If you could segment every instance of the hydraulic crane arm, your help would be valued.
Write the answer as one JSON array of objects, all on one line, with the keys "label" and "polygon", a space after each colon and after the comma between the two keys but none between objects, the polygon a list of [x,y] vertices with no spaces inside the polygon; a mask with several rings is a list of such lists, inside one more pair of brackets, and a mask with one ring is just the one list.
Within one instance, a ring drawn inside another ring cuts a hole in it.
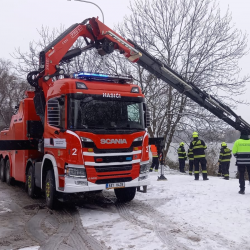
[{"label": "hydraulic crane arm", "polygon": [[130,40],[128,40],[142,55],[136,63],[141,66],[154,75],[158,78],[162,80],[170,85],[181,93],[185,95],[201,106],[208,110],[216,116],[221,119],[234,128],[239,131],[246,130],[250,133],[250,125],[239,116],[235,113],[226,105],[222,103],[218,100],[204,91],[200,89],[191,82],[187,82],[177,73],[160,61],[148,53],[135,43]]},{"label": "hydraulic crane arm", "polygon": [[[105,25],[96,18],[90,18],[79,24],[74,24],[63,33],[43,50],[40,55],[39,71],[31,72],[28,76],[28,80],[32,86],[36,87],[36,96],[34,100],[37,112],[40,116],[42,121],[44,120],[44,110],[41,106],[45,106],[45,98],[53,77],[64,73],[60,68],[60,63],[64,62],[74,57],[79,55],[84,51],[94,48],[96,48],[100,55],[110,54],[116,49],[132,62],[136,62],[141,66],[160,79],[171,85],[171,86],[197,103],[239,131],[246,130],[250,132],[250,125],[228,107],[212,96],[196,87],[193,83],[187,82],[176,72],[141,48],[141,47],[130,40],[127,41]],[[86,47],[69,50],[78,37],[83,37],[87,43]]]}]

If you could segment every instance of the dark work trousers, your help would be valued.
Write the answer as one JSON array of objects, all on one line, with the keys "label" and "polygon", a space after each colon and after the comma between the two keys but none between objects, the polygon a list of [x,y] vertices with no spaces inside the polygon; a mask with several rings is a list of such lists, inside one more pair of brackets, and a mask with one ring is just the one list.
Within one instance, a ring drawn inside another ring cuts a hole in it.
[{"label": "dark work trousers", "polygon": [[150,170],[153,170],[155,167],[155,170],[158,170],[159,166],[159,158],[157,157],[152,157],[152,164]]},{"label": "dark work trousers", "polygon": [[194,165],[194,161],[193,160],[189,160],[189,173],[191,174],[193,171]]},{"label": "dark work trousers", "polygon": [[225,178],[229,178],[229,172],[230,162],[221,162],[221,165],[220,163],[222,170],[222,174],[223,174]]},{"label": "dark work trousers", "polygon": [[195,180],[198,180],[199,178],[199,164],[201,164],[203,179],[207,179],[207,175],[206,160],[205,158],[194,158],[195,174]]},{"label": "dark work trousers", "polygon": [[245,172],[246,168],[249,176],[250,171],[250,165],[239,165],[238,168],[239,176],[239,180],[240,188],[241,190],[245,190],[245,179],[244,174],[245,176]]},{"label": "dark work trousers", "polygon": [[179,159],[179,166],[180,172],[185,172],[185,159]]},{"label": "dark work trousers", "polygon": [[219,167],[218,176],[223,176],[224,173],[223,172],[222,163],[219,163]]}]

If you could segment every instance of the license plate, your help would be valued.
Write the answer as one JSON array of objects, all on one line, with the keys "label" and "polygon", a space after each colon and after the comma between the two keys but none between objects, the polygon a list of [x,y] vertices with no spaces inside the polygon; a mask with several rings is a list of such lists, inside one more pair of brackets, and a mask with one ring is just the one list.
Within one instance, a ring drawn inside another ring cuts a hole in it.
[{"label": "license plate", "polygon": [[110,183],[106,184],[106,189],[111,189],[120,188],[124,188],[125,187],[125,183],[123,182],[119,183]]},{"label": "license plate", "polygon": [[78,185],[87,185],[87,182],[85,181],[75,181],[75,184]]}]

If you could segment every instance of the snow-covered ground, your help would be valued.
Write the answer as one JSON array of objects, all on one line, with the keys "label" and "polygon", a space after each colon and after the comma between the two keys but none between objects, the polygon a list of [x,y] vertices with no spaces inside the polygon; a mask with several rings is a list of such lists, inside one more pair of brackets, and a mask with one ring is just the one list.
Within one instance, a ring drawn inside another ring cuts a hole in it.
[{"label": "snow-covered ground", "polygon": [[[119,204],[112,204],[105,206],[100,206],[94,205],[79,209],[80,214],[83,226],[87,232],[105,245],[111,250],[123,250],[134,249],[138,250],[183,249],[250,249],[250,241],[249,237],[250,227],[248,220],[250,212],[250,187],[246,181],[246,195],[239,195],[238,180],[236,179],[225,180],[218,177],[209,177],[210,181],[195,181],[193,176],[180,174],[174,171],[166,171],[165,176],[169,179],[166,181],[157,181],[157,173],[150,173],[151,184],[148,188],[148,193],[141,193],[137,192],[135,199],[131,202],[125,205]],[[105,191],[104,196],[112,197],[114,191]]]}]

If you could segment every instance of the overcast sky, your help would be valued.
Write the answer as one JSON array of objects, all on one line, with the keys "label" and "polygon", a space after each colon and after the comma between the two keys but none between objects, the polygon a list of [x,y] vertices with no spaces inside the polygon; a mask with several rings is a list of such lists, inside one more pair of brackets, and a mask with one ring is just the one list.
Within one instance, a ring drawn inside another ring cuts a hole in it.
[{"label": "overcast sky", "polygon": [[[30,41],[39,39],[37,29],[39,29],[43,26],[48,26],[52,28],[58,28],[62,24],[66,28],[72,25],[72,24],[81,22],[86,18],[99,16],[100,20],[102,20],[102,15],[99,9],[95,6],[91,4],[64,0],[0,0],[0,29],[1,35],[0,58],[13,60],[10,54],[14,52],[15,48],[19,47],[23,52],[28,51],[28,46]],[[232,14],[233,22],[237,28],[250,34],[250,0],[218,0],[221,7],[221,11],[225,12],[228,6]],[[91,0],[95,3],[100,6],[104,14],[104,20],[106,25],[112,28],[119,22],[123,21],[123,16],[130,12],[128,7],[130,0]],[[249,123],[250,123],[250,106],[239,105],[237,110],[234,111]],[[246,74],[250,74],[250,54],[240,61],[240,66],[242,69],[242,75]],[[247,86],[247,91],[242,97],[243,100],[250,100],[250,86]],[[250,40],[249,42],[249,49],[250,47]]]}]

